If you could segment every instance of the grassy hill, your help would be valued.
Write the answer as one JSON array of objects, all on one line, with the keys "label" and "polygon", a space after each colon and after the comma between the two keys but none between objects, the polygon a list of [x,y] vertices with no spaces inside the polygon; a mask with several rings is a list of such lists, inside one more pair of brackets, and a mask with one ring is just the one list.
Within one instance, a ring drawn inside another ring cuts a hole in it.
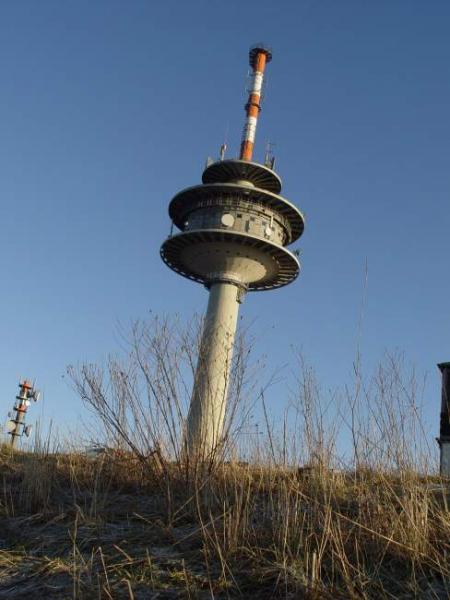
[{"label": "grassy hill", "polygon": [[203,468],[140,457],[121,451],[106,452],[92,460],[81,454],[12,453],[6,445],[0,452],[1,497],[0,598],[95,599],[204,598],[374,598],[415,598],[438,599],[450,597],[450,520],[445,489],[437,480],[425,479],[410,471],[391,476],[368,469],[349,473],[317,468],[308,470],[290,469],[272,465],[221,464]]}]

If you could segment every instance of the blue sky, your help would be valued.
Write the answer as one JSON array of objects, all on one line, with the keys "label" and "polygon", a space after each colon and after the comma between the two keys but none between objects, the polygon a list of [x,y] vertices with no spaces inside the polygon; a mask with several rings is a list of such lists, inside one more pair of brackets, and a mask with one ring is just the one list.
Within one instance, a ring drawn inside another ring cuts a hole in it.
[{"label": "blue sky", "polygon": [[[7,416],[19,376],[35,377],[46,397],[30,416],[58,417],[63,426],[72,426],[83,413],[82,405],[62,377],[68,364],[99,361],[118,348],[117,326],[153,312],[179,313],[185,318],[206,308],[206,290],[171,273],[159,259],[159,246],[169,232],[168,201],[182,188],[199,182],[206,156],[216,156],[227,131],[230,155],[237,154],[243,122],[248,46],[261,39],[271,44],[275,55],[267,71],[267,88],[257,136],[256,160],[262,160],[266,139],[275,142],[276,167],[284,182],[283,194],[303,210],[308,223],[300,245],[304,270],[295,284],[271,293],[249,294],[241,310],[244,318],[252,321],[259,348],[275,366],[290,363],[290,344],[298,345],[315,368],[325,389],[344,384],[350,378],[358,337],[358,326],[367,262],[368,282],[361,339],[362,361],[369,371],[388,350],[400,349],[421,375],[427,375],[426,401],[428,417],[437,434],[440,379],[434,363],[450,359],[450,282],[447,278],[450,222],[450,72],[450,3],[442,1],[257,1],[125,2],[5,1],[0,4],[0,254],[1,276],[0,317],[0,410]],[[286,399],[280,387],[269,398],[275,413]]]}]

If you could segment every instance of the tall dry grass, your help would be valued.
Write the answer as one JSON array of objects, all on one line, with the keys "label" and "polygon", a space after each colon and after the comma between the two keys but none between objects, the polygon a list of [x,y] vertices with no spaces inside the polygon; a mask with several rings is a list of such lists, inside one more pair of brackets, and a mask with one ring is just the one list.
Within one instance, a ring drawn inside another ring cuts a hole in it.
[{"label": "tall dry grass", "polygon": [[[365,378],[357,362],[352,383],[340,391],[324,395],[315,375],[300,354],[295,357],[295,383],[286,396],[286,413],[276,427],[268,410],[267,386],[261,386],[258,364],[245,342],[235,354],[231,385],[231,402],[225,446],[207,463],[188,463],[180,445],[199,333],[157,320],[148,325],[135,326],[125,360],[110,360],[105,369],[87,365],[71,371],[74,384],[103,427],[102,443],[109,448],[92,460],[81,453],[54,452],[49,444],[38,444],[32,453],[14,453],[4,447],[0,454],[4,549],[0,551],[0,597],[19,598],[27,594],[52,598],[343,598],[450,598],[448,485],[435,475],[435,458],[421,414],[423,387],[399,356],[387,356],[372,377]],[[239,431],[256,402],[260,404],[266,431],[255,439],[252,461],[240,462]]]}]

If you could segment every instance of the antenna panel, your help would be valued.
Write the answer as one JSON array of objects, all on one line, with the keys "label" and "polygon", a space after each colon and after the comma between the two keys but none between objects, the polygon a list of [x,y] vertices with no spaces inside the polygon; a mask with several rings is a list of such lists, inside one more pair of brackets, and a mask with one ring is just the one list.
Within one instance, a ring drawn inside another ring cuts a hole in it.
[{"label": "antenna panel", "polygon": [[12,432],[15,428],[16,425],[14,421],[10,420],[8,420],[5,427],[7,432]]}]

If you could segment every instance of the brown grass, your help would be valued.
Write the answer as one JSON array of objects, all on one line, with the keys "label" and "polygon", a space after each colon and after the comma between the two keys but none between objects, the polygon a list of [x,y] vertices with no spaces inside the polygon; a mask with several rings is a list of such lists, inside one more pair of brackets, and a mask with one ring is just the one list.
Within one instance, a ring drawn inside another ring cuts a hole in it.
[{"label": "brown grass", "polygon": [[200,598],[446,598],[450,597],[450,567],[449,560],[450,518],[447,509],[447,489],[430,478],[424,479],[410,472],[395,476],[369,470],[338,473],[324,469],[307,472],[273,466],[224,464],[211,471],[188,473],[177,464],[166,465],[164,470],[153,460],[138,460],[130,453],[108,453],[92,461],[79,454],[12,453],[4,446],[0,454],[2,534],[0,557],[0,598]]},{"label": "brown grass", "polygon": [[[265,399],[269,384],[261,384],[263,367],[252,360],[249,346],[239,339],[232,366],[225,442],[209,460],[187,463],[182,438],[196,360],[198,328],[183,329],[171,320],[155,318],[150,324],[136,323],[124,359],[110,359],[105,366],[87,365],[68,369],[75,388],[94,416],[92,437],[110,449],[93,460],[75,451],[50,452],[51,442],[36,443],[34,452],[12,454],[7,446],[0,449],[1,494],[0,571],[0,598],[91,599],[207,598],[362,599],[450,599],[450,518],[448,510],[449,484],[429,475],[435,471],[435,455],[421,416],[423,390],[413,370],[407,371],[400,356],[387,356],[371,378],[363,377],[359,357],[355,361],[353,382],[330,395],[323,393],[311,368],[298,356],[294,368],[294,383],[283,402],[287,410],[276,428]],[[255,404],[259,404],[266,430],[246,438]],[[243,455],[249,463],[238,462]]]}]

